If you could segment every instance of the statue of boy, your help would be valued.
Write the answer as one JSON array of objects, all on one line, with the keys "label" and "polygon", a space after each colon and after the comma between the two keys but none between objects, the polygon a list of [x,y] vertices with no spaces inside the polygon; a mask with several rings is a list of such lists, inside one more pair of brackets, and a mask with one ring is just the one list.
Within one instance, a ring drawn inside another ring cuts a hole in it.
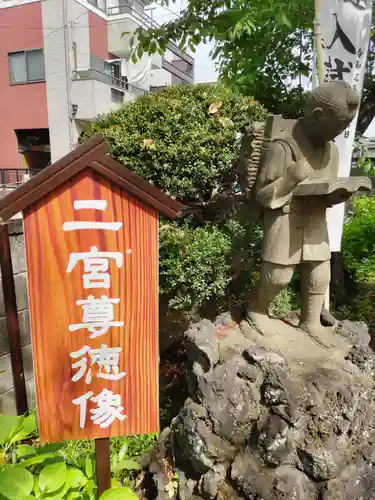
[{"label": "statue of boy", "polygon": [[260,170],[256,186],[256,198],[263,208],[264,220],[264,234],[261,275],[253,297],[247,311],[248,320],[257,331],[263,335],[272,334],[275,328],[273,321],[268,315],[268,310],[271,303],[286,285],[291,281],[295,267],[299,268],[301,280],[301,314],[299,327],[314,340],[325,347],[332,347],[333,343],[320,321],[324,299],[330,280],[330,251],[326,218],[327,203],[323,197],[294,197],[295,187],[304,181],[328,179],[337,179],[339,162],[337,147],[331,141],[346,129],[355,116],[360,102],[359,95],[346,82],[338,81],[323,84],[311,92],[306,104],[304,117],[298,120],[291,131],[286,132],[272,141]]}]

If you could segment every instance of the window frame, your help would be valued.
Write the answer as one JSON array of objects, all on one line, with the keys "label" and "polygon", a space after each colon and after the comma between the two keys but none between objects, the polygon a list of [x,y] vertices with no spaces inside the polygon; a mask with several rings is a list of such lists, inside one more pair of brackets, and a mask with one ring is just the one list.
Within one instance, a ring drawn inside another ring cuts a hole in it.
[{"label": "window frame", "polygon": [[[9,52],[8,53],[8,72],[10,85],[22,85],[27,84],[42,83],[46,81],[45,69],[44,52],[44,48],[34,48],[32,49],[27,49]],[[44,78],[36,80],[29,80],[28,78],[27,55],[27,53],[32,52],[39,52],[41,51],[43,55],[44,69]],[[26,74],[26,81],[12,81],[11,74],[11,69],[10,65],[11,57],[9,57],[15,54],[24,54],[24,59]]]}]

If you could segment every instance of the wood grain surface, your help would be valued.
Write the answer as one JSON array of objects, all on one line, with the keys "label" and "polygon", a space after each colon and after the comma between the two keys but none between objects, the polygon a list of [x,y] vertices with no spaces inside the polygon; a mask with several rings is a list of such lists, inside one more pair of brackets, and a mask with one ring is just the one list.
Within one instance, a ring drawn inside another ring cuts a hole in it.
[{"label": "wood grain surface", "polygon": [[[159,421],[158,396],[158,215],[156,211],[88,168],[24,212],[24,223],[34,366],[36,381],[38,416],[41,441],[46,442],[139,434],[158,431]],[[121,347],[119,369],[127,375],[116,381],[97,378],[99,367],[93,364],[91,384],[85,383],[85,377],[73,383],[72,377],[78,370],[72,366],[71,354],[86,346],[98,350],[102,344],[112,347]],[[83,285],[84,263],[79,261],[71,272],[67,273],[70,253],[89,252],[92,245],[102,252],[122,252],[124,264],[119,269],[113,260],[109,260],[110,288],[85,289]],[[111,327],[106,334],[91,339],[87,328],[69,332],[69,325],[83,323],[83,308],[75,301],[88,299],[89,294],[99,299],[102,295],[120,299],[119,304],[114,304],[114,321],[125,322],[123,327]],[[73,400],[92,390],[94,398],[105,388],[120,396],[126,418],[123,422],[117,419],[107,428],[102,428],[91,420],[90,411],[98,405],[88,400],[85,427],[80,428],[80,407],[73,404]],[[73,221],[123,222],[122,228],[117,231],[98,229],[63,231],[63,223]],[[104,200],[108,202],[108,208],[102,211],[90,209],[74,210],[74,200]]]}]

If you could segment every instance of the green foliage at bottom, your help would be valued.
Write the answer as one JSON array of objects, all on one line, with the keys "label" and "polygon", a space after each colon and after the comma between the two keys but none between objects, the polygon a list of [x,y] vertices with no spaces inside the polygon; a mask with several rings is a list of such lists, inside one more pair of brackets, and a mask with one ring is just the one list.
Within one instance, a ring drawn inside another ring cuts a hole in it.
[{"label": "green foliage at bottom", "polygon": [[355,297],[353,301],[350,305],[343,307],[333,313],[339,318],[348,319],[355,321],[364,321],[369,327],[370,332],[375,329],[375,198],[366,196],[359,196],[354,199],[353,210],[346,219],[343,230],[342,251],[344,259],[345,267],[352,275],[355,279],[357,288]]},{"label": "green foliage at bottom", "polygon": [[228,259],[231,249],[231,243],[230,236],[218,226],[208,224],[204,227],[191,228],[187,223],[180,227],[177,223],[163,223],[160,228],[160,292],[170,297],[169,304],[172,308],[177,309],[189,310],[198,306],[213,296],[223,296],[229,281],[228,274],[229,263]]},{"label": "green foliage at bottom", "polygon": [[[35,412],[28,416],[8,416],[0,415],[0,500],[28,500],[32,499],[49,500],[97,500],[97,487],[95,473],[95,463],[93,441],[81,441],[42,445],[37,441],[37,428]],[[111,439],[111,456],[112,484],[111,489],[102,494],[99,500],[136,500],[138,496],[131,490],[132,480],[141,468],[137,460],[140,456],[151,448],[155,442],[155,435]],[[32,440],[33,445],[23,443],[25,439]]]},{"label": "green foliage at bottom", "polygon": [[346,219],[343,232],[342,250],[346,268],[353,274],[358,282],[375,282],[375,199],[365,196],[355,198],[353,213]]}]

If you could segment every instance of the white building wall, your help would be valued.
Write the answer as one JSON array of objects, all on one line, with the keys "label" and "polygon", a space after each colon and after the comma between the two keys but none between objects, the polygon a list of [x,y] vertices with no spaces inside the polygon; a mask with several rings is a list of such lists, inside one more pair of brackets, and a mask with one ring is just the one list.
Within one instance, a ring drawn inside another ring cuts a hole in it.
[{"label": "white building wall", "polygon": [[[74,68],[73,41],[77,43],[77,58],[78,66],[89,67],[90,56],[89,45],[88,10],[74,0],[49,0],[42,2],[42,12],[43,26],[47,27],[43,30],[47,91],[48,116],[50,133],[51,155],[52,162],[56,161],[75,147],[78,137],[78,132],[71,118],[71,105],[76,103],[72,102],[72,72]],[[52,26],[57,26],[56,30],[47,29]]]},{"label": "white building wall", "polygon": [[[78,120],[88,120],[100,114],[106,113],[112,110],[118,109],[123,104],[112,101],[111,92],[111,86],[100,81],[94,80],[78,80],[72,82],[72,99],[77,102],[79,102],[76,118]],[[124,102],[134,100],[136,96],[128,92],[124,92]]]},{"label": "white building wall", "polygon": [[[69,6],[69,18],[72,24],[70,30],[72,52],[70,50],[70,58],[72,62],[72,69],[88,69],[90,66],[90,49],[89,26],[88,10],[84,7],[74,0],[68,0]],[[77,68],[75,68],[73,45],[75,43],[76,44],[77,62]]]},{"label": "white building wall", "polygon": [[163,69],[154,69],[151,71],[150,80],[150,86],[155,87],[161,87],[168,86],[172,85],[172,74],[167,71]]},{"label": "white building wall", "polygon": [[[73,71],[90,70],[89,10],[93,11],[108,21],[109,51],[122,59],[121,70],[123,76],[127,76],[129,83],[148,91],[150,86],[159,87],[172,85],[173,79],[172,74],[162,68],[162,57],[158,54],[151,56],[145,55],[134,65],[130,59],[130,35],[121,36],[126,31],[133,32],[139,24],[129,14],[110,16],[95,8],[85,0],[42,0],[42,8],[44,47],[47,90],[47,97],[51,150],[51,161],[55,161],[63,156],[76,146],[80,131],[77,127],[75,120],[91,120],[99,114],[118,108],[120,104],[111,100],[111,84],[95,80],[72,80]],[[136,97],[129,92],[125,92],[124,101],[129,101]],[[72,115],[72,105],[78,106],[76,117]],[[138,1],[137,10],[142,10],[143,6]],[[172,53],[165,56],[172,59]],[[58,29],[50,30],[54,25]]]}]

